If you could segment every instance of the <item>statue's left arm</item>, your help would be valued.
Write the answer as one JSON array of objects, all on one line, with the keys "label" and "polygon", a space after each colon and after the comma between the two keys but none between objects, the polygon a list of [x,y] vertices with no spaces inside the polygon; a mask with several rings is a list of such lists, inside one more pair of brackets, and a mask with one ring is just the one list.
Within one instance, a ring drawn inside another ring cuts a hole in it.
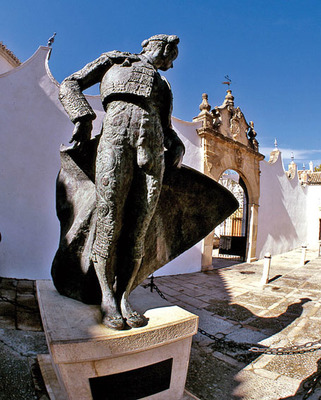
[{"label": "statue's left arm", "polygon": [[176,167],[180,168],[182,163],[183,157],[185,153],[185,147],[183,143],[180,139],[177,134],[172,128],[170,125],[164,132],[164,143],[165,147],[167,150],[171,164]]},{"label": "statue's left arm", "polygon": [[171,119],[172,115],[173,101],[172,94],[169,83],[162,77],[168,86],[168,99],[165,100],[164,114],[162,119],[164,136],[164,145],[167,150],[168,157],[172,165],[179,168],[181,166],[184,154],[185,154],[185,147],[183,143],[175,131],[172,126]]}]

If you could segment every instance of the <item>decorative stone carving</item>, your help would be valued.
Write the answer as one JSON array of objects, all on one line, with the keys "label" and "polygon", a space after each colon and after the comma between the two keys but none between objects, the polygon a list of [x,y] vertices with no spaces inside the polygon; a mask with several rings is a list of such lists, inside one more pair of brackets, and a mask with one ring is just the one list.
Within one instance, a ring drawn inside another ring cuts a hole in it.
[{"label": "decorative stone carving", "polygon": [[222,121],[220,113],[217,107],[216,107],[211,111],[213,118],[213,125],[214,129],[217,129],[222,123]]},{"label": "decorative stone carving", "polygon": [[223,155],[222,153],[216,154],[216,153],[212,155],[211,159],[213,163],[214,166],[216,167],[220,167],[222,165],[221,162]]},{"label": "decorative stone carving", "polygon": [[249,128],[247,133],[250,143],[252,147],[255,151],[258,151],[258,141],[256,139],[257,134],[255,130],[254,129],[254,123],[255,122],[251,121],[250,122]]},{"label": "decorative stone carving", "polygon": [[232,116],[230,120],[230,130],[232,134],[234,140],[235,140],[239,137],[240,133],[240,125],[239,116],[237,112],[232,112]]},{"label": "decorative stone carving", "polygon": [[240,149],[238,148],[236,148],[235,151],[235,161],[237,168],[241,169],[242,168],[243,160],[242,153]]},{"label": "decorative stone carving", "polygon": [[297,170],[297,166],[295,162],[292,160],[288,167],[288,171],[286,171],[286,173],[288,177],[288,178],[292,180],[296,175]]},{"label": "decorative stone carving", "polygon": [[[228,169],[233,169],[240,173],[246,183],[249,199],[249,204],[253,204],[253,213],[251,210],[251,217],[248,222],[248,249],[247,254],[248,260],[252,261],[255,257],[256,245],[256,236],[257,216],[256,207],[258,207],[260,188],[260,176],[259,161],[263,159],[263,155],[259,153],[259,149],[253,122],[247,123],[243,114],[239,107],[234,108],[234,97],[229,89],[221,106],[216,106],[211,112],[213,119],[213,123],[211,127],[203,127],[197,130],[202,140],[202,145],[204,153],[204,171],[215,180],[218,180],[223,172]],[[202,265],[206,269],[211,262],[212,256],[212,236],[209,235],[204,242],[202,260]]]},{"label": "decorative stone carving", "polygon": [[203,128],[211,128],[213,125],[213,116],[210,112],[211,107],[208,102],[208,96],[205,92],[202,95],[202,102],[199,107],[200,111],[200,112],[197,117],[194,118],[194,121],[202,121],[202,124]]},{"label": "decorative stone carving", "polygon": [[234,106],[234,95],[233,97],[232,92],[229,88],[227,91],[227,94],[223,103],[223,106],[227,106],[227,108],[231,111],[233,110]]},{"label": "decorative stone carving", "polygon": [[203,93],[202,96],[202,102],[199,107],[200,111],[201,111],[199,115],[201,114],[208,113],[210,111],[211,107],[208,102],[208,95],[205,93]]},{"label": "decorative stone carving", "polygon": [[245,120],[244,116],[239,107],[235,108],[230,108],[231,115],[230,122],[230,129],[232,136],[234,140],[242,141],[246,135],[244,135],[248,126]]},{"label": "decorative stone carving", "polygon": [[274,146],[275,146],[274,150],[270,153],[270,157],[268,162],[271,164],[275,163],[277,161],[280,154],[280,152],[278,148],[277,140],[275,137]]},{"label": "decorative stone carving", "polygon": [[249,127],[242,112],[239,107],[234,108],[234,97],[230,89],[228,89],[223,104],[220,106],[215,107],[212,111],[213,119],[213,126],[214,130],[223,135],[234,140],[254,149],[253,143],[248,138],[247,134]]}]

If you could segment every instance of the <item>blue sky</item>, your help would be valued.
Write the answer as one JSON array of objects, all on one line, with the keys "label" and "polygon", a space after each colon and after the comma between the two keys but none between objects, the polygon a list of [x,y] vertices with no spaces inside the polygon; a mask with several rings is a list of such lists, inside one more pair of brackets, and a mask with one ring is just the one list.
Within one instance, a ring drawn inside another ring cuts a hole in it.
[{"label": "blue sky", "polygon": [[180,37],[179,56],[174,65],[174,69],[164,73],[171,84],[174,96],[174,117],[189,121],[198,114],[202,93],[207,92],[212,107],[222,104],[227,86],[221,84],[227,74],[232,78],[231,88],[235,97],[235,105],[240,107],[248,121],[254,121],[261,152],[267,156],[274,146],[275,137],[287,165],[292,153],[300,168],[311,160],[316,164],[321,164],[321,95],[321,0],[243,0],[218,1],[214,0],[113,1],[57,0],[48,1],[40,0],[2,0],[1,11],[0,40],[22,61],[28,59],[40,45],[45,45],[53,32],[57,32],[50,63],[51,72],[59,82],[65,77],[99,56],[103,52],[115,49],[140,53],[142,40],[158,33],[176,34]]}]

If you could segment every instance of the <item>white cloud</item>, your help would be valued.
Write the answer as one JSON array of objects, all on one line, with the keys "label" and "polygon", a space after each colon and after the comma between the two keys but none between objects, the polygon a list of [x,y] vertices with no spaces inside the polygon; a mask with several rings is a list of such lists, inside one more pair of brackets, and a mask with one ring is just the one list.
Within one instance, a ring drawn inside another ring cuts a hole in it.
[{"label": "white cloud", "polygon": [[[298,166],[300,170],[304,165],[307,169],[311,161],[315,167],[316,166],[321,165],[321,149],[317,149],[313,150],[309,149],[293,149],[279,148],[285,169],[286,167],[291,160],[292,154],[294,158],[294,161]],[[265,155],[265,160],[268,161],[270,156],[271,151],[275,148],[269,147],[260,147],[259,152]]]},{"label": "white cloud", "polygon": [[[293,155],[295,160],[300,160],[304,161],[309,160],[321,159],[321,149],[317,149],[313,150],[309,149],[293,149],[279,148],[280,151],[283,159],[291,159],[292,155]],[[260,147],[259,151],[267,157],[265,158],[269,157],[270,153],[274,148],[270,147]]]}]

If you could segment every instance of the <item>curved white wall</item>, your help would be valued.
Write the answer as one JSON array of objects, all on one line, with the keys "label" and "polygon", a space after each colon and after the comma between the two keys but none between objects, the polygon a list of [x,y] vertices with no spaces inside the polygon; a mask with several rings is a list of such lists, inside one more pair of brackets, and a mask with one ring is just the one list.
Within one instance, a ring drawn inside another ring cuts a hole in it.
[{"label": "curved white wall", "polygon": [[308,224],[307,215],[307,188],[302,186],[299,181],[297,175],[292,179],[289,179],[284,170],[281,154],[274,163],[269,163],[264,160],[260,163],[261,172],[260,187],[260,203],[258,217],[257,258],[263,258],[265,253],[269,252],[273,255],[288,251],[303,244],[306,244]]},{"label": "curved white wall", "polygon": [[[1,149],[0,158],[0,185],[1,189],[0,202],[0,230],[2,238],[0,245],[0,276],[36,279],[49,278],[51,263],[58,244],[59,236],[59,226],[55,210],[55,180],[60,167],[59,148],[61,143],[68,143],[73,127],[58,100],[58,86],[46,69],[46,59],[50,50],[46,47],[40,47],[32,57],[20,66],[0,76]],[[97,130],[101,120],[102,112],[99,97],[90,97],[90,101],[99,114],[95,125]]]},{"label": "curved white wall", "polygon": [[197,133],[197,129],[201,127],[202,123],[200,122],[187,122],[174,117],[172,117],[172,124],[174,129],[178,134],[184,144],[186,149],[183,161],[183,164],[201,172],[203,163],[201,145],[201,140]]}]

